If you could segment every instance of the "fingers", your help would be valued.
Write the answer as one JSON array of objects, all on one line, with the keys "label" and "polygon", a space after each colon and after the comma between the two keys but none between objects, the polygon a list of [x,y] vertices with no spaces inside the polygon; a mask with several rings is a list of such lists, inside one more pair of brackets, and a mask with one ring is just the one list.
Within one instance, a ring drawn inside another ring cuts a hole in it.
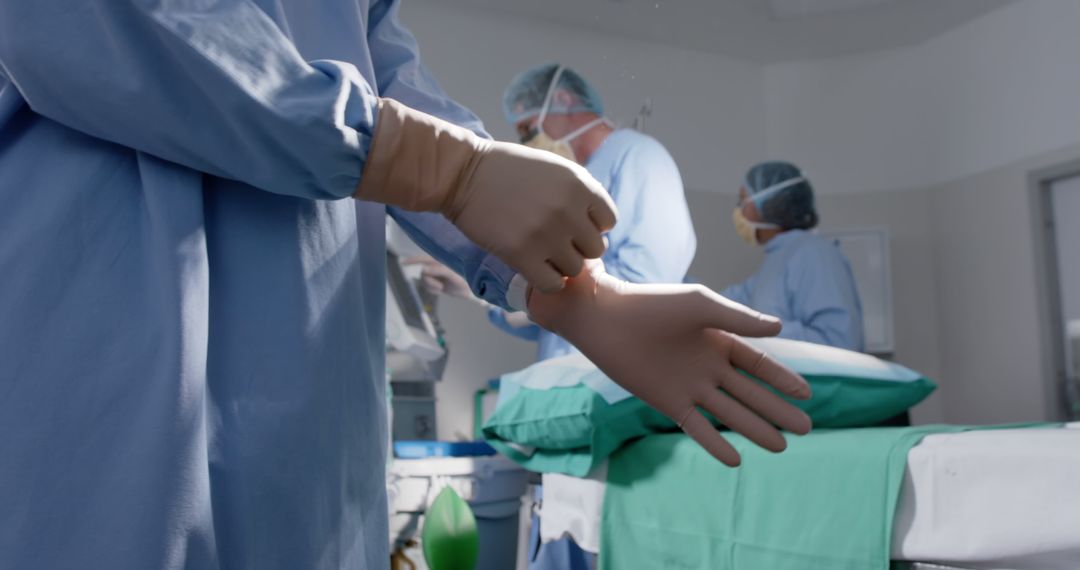
[{"label": "fingers", "polygon": [[782,434],[771,424],[731,397],[715,389],[708,389],[699,397],[699,406],[709,412],[719,421],[734,431],[740,433],[759,446],[773,452],[780,452],[787,448],[787,443]]},{"label": "fingers", "polygon": [[605,239],[601,233],[597,232],[595,227],[590,223],[585,227],[581,227],[574,233],[573,244],[576,249],[581,255],[587,259],[596,259],[601,257],[607,248],[607,244]]},{"label": "fingers", "polygon": [[720,387],[732,398],[750,410],[759,417],[784,430],[801,435],[808,433],[812,427],[812,423],[809,417],[802,411],[775,393],[770,391],[753,380],[732,369],[728,368],[720,373],[718,378]]},{"label": "fingers", "polygon": [[566,244],[568,245],[552,257],[549,262],[562,276],[569,277],[573,277],[579,275],[584,267],[584,259],[572,244]]},{"label": "fingers", "polygon": [[739,466],[741,462],[740,456],[733,446],[723,438],[720,434],[696,408],[691,408],[680,426],[682,430],[712,456],[726,465],[733,467]]},{"label": "fingers", "polygon": [[808,399],[812,394],[809,384],[796,373],[737,337],[731,337],[730,356],[731,363],[775,388],[784,394],[797,399]]},{"label": "fingers", "polygon": [[593,191],[593,199],[588,206],[587,210],[589,217],[599,232],[605,232],[611,230],[617,222],[617,215],[615,206],[605,190],[601,187],[599,191]]},{"label": "fingers", "polygon": [[549,264],[545,262],[540,262],[521,269],[521,273],[529,284],[536,289],[544,293],[555,293],[562,289],[564,285],[564,279],[561,273]]},{"label": "fingers", "polygon": [[774,336],[779,333],[782,327],[781,322],[774,317],[766,315],[730,300],[705,287],[701,287],[697,305],[692,308],[693,313],[698,315],[705,319],[707,326],[743,336],[753,337]]}]

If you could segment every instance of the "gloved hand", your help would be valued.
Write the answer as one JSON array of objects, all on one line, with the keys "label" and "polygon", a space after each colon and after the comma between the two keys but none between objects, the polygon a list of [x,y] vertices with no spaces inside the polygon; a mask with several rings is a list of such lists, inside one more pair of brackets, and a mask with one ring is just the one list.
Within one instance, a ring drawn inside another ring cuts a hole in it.
[{"label": "gloved hand", "polygon": [[427,292],[433,295],[447,295],[464,299],[472,300],[476,299],[465,279],[430,256],[418,256],[402,260],[403,265],[421,265],[421,284]]},{"label": "gloved hand", "polygon": [[616,219],[615,207],[604,188],[579,165],[550,153],[515,144],[484,140],[468,130],[387,99],[380,99],[377,126],[355,198],[395,205],[411,211],[436,211],[442,213],[478,246],[494,254],[524,276],[538,290],[552,292],[563,287],[563,279],[580,273],[585,259],[600,258],[605,248],[601,234],[614,226]]},{"label": "gloved hand", "polygon": [[784,451],[787,442],[774,425],[800,435],[810,432],[812,422],[805,413],[736,370],[741,369],[796,399],[809,399],[811,388],[800,376],[735,336],[773,336],[781,330],[780,322],[731,301],[700,285],[645,285],[624,282],[605,273],[601,261],[591,262],[582,274],[567,281],[566,288],[552,295],[533,290],[528,296],[530,318],[571,342],[611,379],[671,419],[709,453],[727,465],[738,466],[741,457],[697,408],[707,411],[720,422],[771,452]]}]

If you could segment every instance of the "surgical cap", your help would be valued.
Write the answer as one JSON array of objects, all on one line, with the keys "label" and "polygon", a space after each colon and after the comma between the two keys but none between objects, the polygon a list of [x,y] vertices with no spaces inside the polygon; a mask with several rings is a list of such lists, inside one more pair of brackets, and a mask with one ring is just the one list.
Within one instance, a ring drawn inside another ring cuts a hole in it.
[{"label": "surgical cap", "polygon": [[[523,72],[513,79],[503,94],[503,109],[508,123],[514,124],[539,114],[553,77],[560,66],[556,62],[538,66]],[[556,88],[572,95],[573,102],[568,106],[552,100],[548,114],[567,114],[579,112],[590,112],[599,115],[603,115],[603,105],[597,92],[579,74],[568,68],[564,68]]]},{"label": "surgical cap", "polygon": [[[784,229],[810,229],[818,224],[818,216],[815,208],[813,188],[798,167],[790,163],[777,161],[759,163],[751,168],[746,175],[745,187],[758,209],[763,221],[781,226]],[[804,179],[775,191],[769,191],[777,186],[800,178]],[[755,194],[760,194],[760,198],[755,198]]]}]

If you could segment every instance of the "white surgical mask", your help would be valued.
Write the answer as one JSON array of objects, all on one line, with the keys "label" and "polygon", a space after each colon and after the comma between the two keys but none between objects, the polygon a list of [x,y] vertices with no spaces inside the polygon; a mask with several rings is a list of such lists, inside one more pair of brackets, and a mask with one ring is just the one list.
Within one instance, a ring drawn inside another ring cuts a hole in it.
[{"label": "white surgical mask", "polygon": [[758,245],[757,230],[762,229],[780,229],[780,227],[774,224],[761,222],[755,222],[748,219],[742,212],[741,204],[735,208],[733,212],[733,220],[736,232],[747,243],[753,245]]},{"label": "white surgical mask", "polygon": [[599,124],[611,124],[606,118],[600,117],[557,139],[554,139],[544,131],[543,125],[548,113],[555,90],[564,69],[561,65],[553,75],[534,128],[535,132],[528,138],[521,143],[526,146],[551,152],[570,160],[576,162],[577,160],[570,143],[572,141],[594,127]]}]

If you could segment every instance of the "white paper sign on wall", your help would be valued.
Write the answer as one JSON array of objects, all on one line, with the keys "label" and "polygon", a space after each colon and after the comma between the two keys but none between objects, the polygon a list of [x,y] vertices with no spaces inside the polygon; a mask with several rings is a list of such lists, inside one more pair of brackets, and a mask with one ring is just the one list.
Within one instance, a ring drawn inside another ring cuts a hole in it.
[{"label": "white paper sign on wall", "polygon": [[866,352],[877,355],[889,355],[895,350],[894,339],[891,280],[890,241],[888,230],[884,228],[869,228],[822,231],[822,236],[837,243],[851,265],[862,305]]}]

